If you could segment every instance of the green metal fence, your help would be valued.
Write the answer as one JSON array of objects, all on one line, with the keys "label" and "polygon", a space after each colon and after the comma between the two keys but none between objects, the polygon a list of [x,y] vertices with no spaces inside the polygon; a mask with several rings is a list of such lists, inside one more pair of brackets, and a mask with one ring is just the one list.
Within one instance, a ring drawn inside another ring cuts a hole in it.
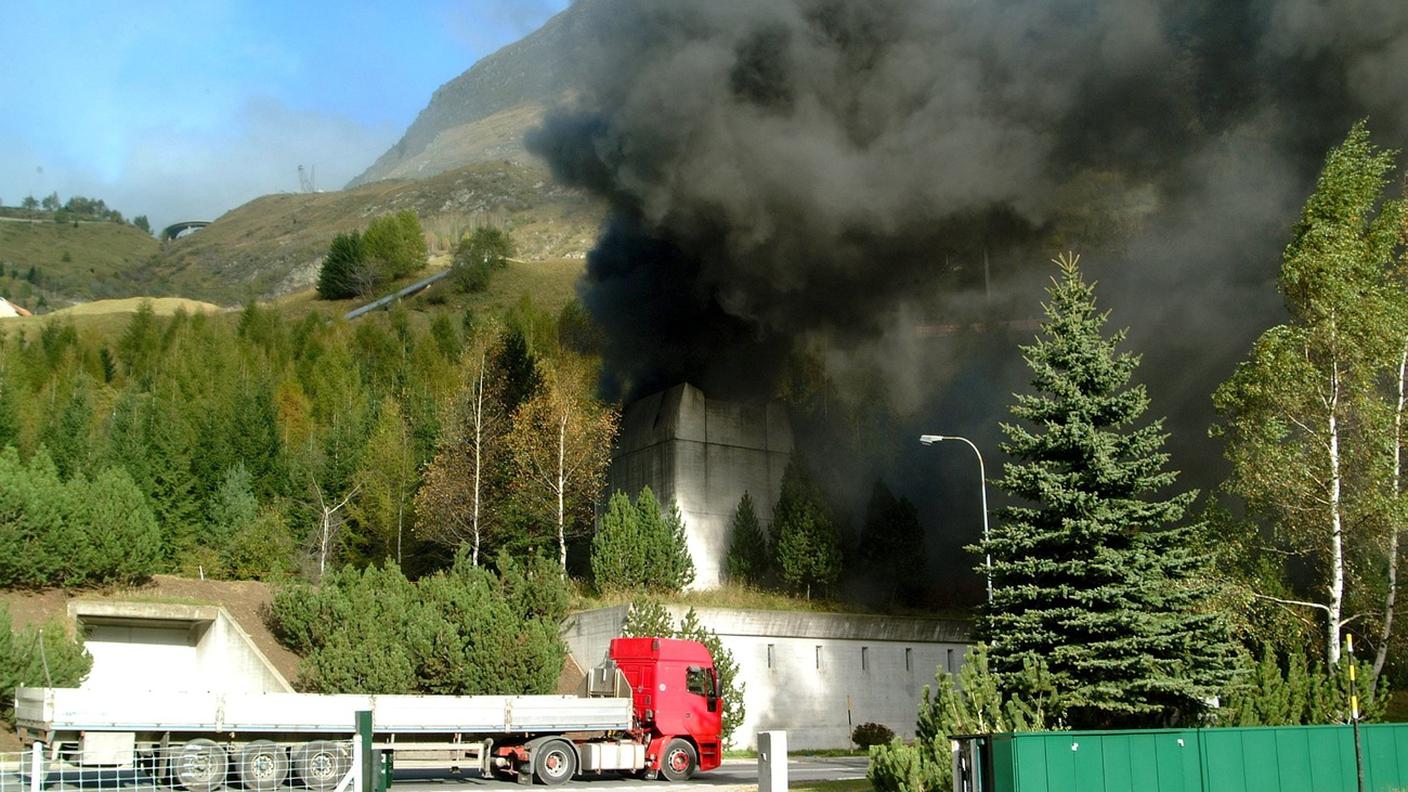
[{"label": "green metal fence", "polygon": [[[983,792],[1358,792],[1353,735],[1348,725],[1092,732],[1049,732],[993,735],[977,738],[977,773],[969,788]],[[1361,725],[1365,792],[1408,792],[1408,724]]]}]

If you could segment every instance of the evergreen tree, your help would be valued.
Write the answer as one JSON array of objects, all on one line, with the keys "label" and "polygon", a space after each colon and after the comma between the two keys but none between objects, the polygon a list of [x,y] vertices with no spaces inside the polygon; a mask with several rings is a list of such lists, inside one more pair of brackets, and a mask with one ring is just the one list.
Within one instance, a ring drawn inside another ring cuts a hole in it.
[{"label": "evergreen tree", "polygon": [[365,263],[361,233],[354,231],[346,234],[337,234],[332,241],[322,263],[317,284],[317,292],[320,298],[326,300],[348,299],[362,293]]},{"label": "evergreen tree", "polygon": [[399,404],[388,396],[382,400],[361,458],[363,462],[354,478],[354,484],[359,487],[358,495],[349,506],[349,516],[355,525],[350,540],[360,560],[368,562],[402,561],[406,533],[414,523],[412,501],[419,478],[408,431]]},{"label": "evergreen tree", "polygon": [[144,388],[149,387],[160,352],[160,330],[151,301],[143,299],[139,304],[138,310],[132,315],[117,345],[118,356],[124,365],[128,378],[137,382]]},{"label": "evergreen tree", "polygon": [[682,590],[694,582],[694,559],[690,557],[690,546],[684,531],[684,514],[680,512],[680,505],[672,501],[669,508],[662,513],[663,521],[659,543],[655,546],[659,548],[658,561],[652,562],[659,580],[659,588],[663,590]]},{"label": "evergreen tree", "polygon": [[1198,609],[1211,591],[1201,580],[1201,560],[1190,551],[1190,528],[1178,527],[1195,493],[1162,495],[1177,479],[1168,466],[1161,419],[1137,427],[1150,402],[1143,386],[1129,384],[1139,358],[1116,351],[1126,334],[1102,335],[1109,314],[1097,312],[1093,288],[1082,280],[1075,257],[1061,257],[1039,338],[1022,352],[1033,373],[1033,393],[1018,395],[1011,414],[1022,423],[1003,424],[1004,450],[1011,458],[998,485],[1023,504],[1007,508],[979,552],[992,555],[993,601],[979,623],[978,638],[990,644],[992,669],[1000,676],[1017,674],[1029,663],[1046,662],[1071,724],[1079,728],[1193,723],[1228,680],[1230,653],[1218,619]]},{"label": "evergreen tree", "polygon": [[[16,386],[10,381],[4,368],[0,366],[0,449],[13,445],[17,445],[19,441],[20,427],[17,406],[19,399]],[[3,348],[0,348],[0,355],[3,355]]]},{"label": "evergreen tree", "polygon": [[47,447],[60,476],[66,479],[87,471],[92,454],[93,412],[88,385],[81,377],[71,388],[61,408],[48,418],[39,440]]},{"label": "evergreen tree", "polygon": [[809,599],[814,588],[830,585],[839,577],[841,562],[840,536],[834,518],[822,494],[804,464],[794,457],[785,470],[780,495],[775,507],[772,525],[775,568],[782,579],[792,590],[803,593]]},{"label": "evergreen tree", "polygon": [[729,580],[739,583],[757,585],[763,583],[768,572],[769,552],[766,538],[758,520],[751,496],[745,491],[737,507],[731,524],[729,550],[726,559],[726,569]]},{"label": "evergreen tree", "polygon": [[647,543],[641,533],[639,512],[626,494],[618,490],[610,498],[592,543],[591,562],[594,583],[599,592],[639,589],[645,588]]},{"label": "evergreen tree", "polygon": [[283,477],[282,446],[277,413],[274,406],[272,385],[265,378],[252,382],[247,381],[236,386],[227,437],[233,456],[231,462],[242,462],[253,477],[256,495],[265,500],[284,492],[287,483]]},{"label": "evergreen tree", "polygon": [[252,490],[252,478],[244,465],[238,462],[229,468],[207,511],[209,515],[209,536],[212,544],[217,548],[223,548],[239,533],[249,528],[258,516],[259,504]]},{"label": "evergreen tree", "polygon": [[107,468],[89,482],[80,477],[68,482],[72,498],[83,506],[75,510],[75,516],[81,520],[84,540],[81,546],[69,549],[80,556],[82,568],[63,581],[65,585],[79,585],[87,583],[129,583],[145,579],[158,567],[163,545],[160,529],[145,496],[122,468]]},{"label": "evergreen tree", "polygon": [[501,334],[493,354],[493,366],[502,378],[502,398],[505,414],[513,415],[520,405],[532,398],[542,386],[542,376],[538,370],[537,361],[528,346],[527,340],[521,329],[516,326],[509,326]]},{"label": "evergreen tree", "polygon": [[0,605],[0,720],[13,723],[13,696],[16,688],[22,686],[78,687],[91,669],[92,657],[85,651],[81,634],[71,635],[60,620],[54,619],[45,624],[13,631],[8,611]]},{"label": "evergreen tree", "polygon": [[916,508],[907,498],[896,498],[883,481],[877,480],[873,487],[860,539],[859,556],[872,581],[877,581],[883,589],[887,600],[893,600],[906,584],[912,584],[920,579],[927,565],[925,543]]},{"label": "evergreen tree", "polygon": [[639,494],[634,504],[619,490],[610,500],[599,530],[593,539],[591,561],[594,578],[599,590],[645,590],[676,593],[694,580],[694,569],[686,544],[682,519],[676,506],[663,513],[651,489],[645,486]]}]

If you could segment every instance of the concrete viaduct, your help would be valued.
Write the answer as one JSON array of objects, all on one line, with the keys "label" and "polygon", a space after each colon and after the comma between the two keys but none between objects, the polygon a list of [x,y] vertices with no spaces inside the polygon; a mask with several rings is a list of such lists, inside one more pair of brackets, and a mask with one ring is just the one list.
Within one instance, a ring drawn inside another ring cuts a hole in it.
[{"label": "concrete viaduct", "polygon": [[187,233],[200,229],[209,225],[211,221],[181,221],[170,225],[163,229],[160,238],[164,241],[174,240]]}]

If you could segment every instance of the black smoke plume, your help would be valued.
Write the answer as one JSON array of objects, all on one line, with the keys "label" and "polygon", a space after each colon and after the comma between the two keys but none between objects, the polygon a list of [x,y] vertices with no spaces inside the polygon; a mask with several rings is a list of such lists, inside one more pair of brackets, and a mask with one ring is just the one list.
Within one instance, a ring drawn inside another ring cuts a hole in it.
[{"label": "black smoke plume", "polygon": [[[901,416],[892,443],[909,451],[913,430],[969,433],[995,452],[997,418],[1025,379],[1015,344],[1030,339],[1051,257],[1067,247],[1082,252],[1117,326],[1129,325],[1158,413],[1169,413],[1176,460],[1197,484],[1213,482],[1219,454],[1206,440],[1210,392],[1280,309],[1272,284],[1287,231],[1327,148],[1366,114],[1379,143],[1398,147],[1408,129],[1408,2],[1384,0],[580,0],[570,13],[590,14],[598,47],[581,67],[580,88],[528,141],[561,179],[607,199],[609,218],[589,261],[582,301],[607,333],[605,391],[627,397],[688,379],[713,394],[772,395],[800,349],[820,357],[843,388],[880,390]],[[932,520],[946,511],[955,523],[976,520],[966,459],[956,452],[951,475],[963,488],[920,486],[934,477],[933,457],[895,456],[869,467],[907,482]]]}]

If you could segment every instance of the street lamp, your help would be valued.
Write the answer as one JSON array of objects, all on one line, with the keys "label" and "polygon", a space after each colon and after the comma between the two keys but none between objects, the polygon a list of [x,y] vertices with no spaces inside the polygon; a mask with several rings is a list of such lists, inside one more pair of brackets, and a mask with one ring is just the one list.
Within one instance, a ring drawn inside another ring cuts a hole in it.
[{"label": "street lamp", "polygon": [[[980,450],[972,441],[962,436],[927,435],[920,435],[919,441],[925,446],[931,446],[943,441],[960,441],[968,445],[977,456],[980,470],[980,489],[983,524],[982,536],[986,547],[989,535],[985,466]],[[990,606],[993,598],[993,590],[990,552],[986,552],[985,557],[985,564],[987,600]]]}]

